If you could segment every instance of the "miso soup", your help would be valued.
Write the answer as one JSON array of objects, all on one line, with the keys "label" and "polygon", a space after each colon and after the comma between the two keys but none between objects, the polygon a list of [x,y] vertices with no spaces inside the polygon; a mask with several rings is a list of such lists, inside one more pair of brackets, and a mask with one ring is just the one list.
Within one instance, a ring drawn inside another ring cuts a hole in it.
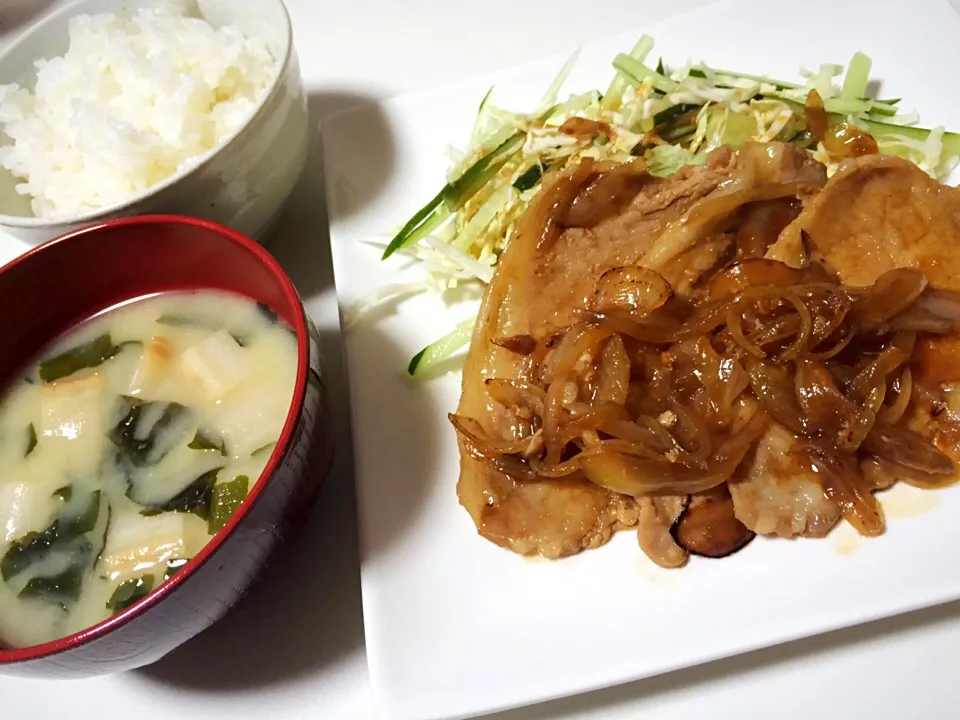
[{"label": "miso soup", "polygon": [[297,345],[294,333],[267,308],[235,296],[217,292],[160,294],[107,311],[60,339],[0,399],[0,642],[14,648],[33,645],[81,631],[132,605],[172,576],[227,523],[260,475],[280,435],[291,404],[297,369]]}]

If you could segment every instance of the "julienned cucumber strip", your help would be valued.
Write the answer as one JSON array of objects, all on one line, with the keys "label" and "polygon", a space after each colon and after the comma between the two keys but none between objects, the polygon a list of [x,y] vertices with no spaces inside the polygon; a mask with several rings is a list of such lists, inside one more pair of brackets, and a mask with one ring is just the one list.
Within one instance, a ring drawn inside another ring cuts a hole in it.
[{"label": "julienned cucumber strip", "polygon": [[[859,52],[854,55],[848,68],[840,97],[824,99],[829,111],[841,113],[859,114],[869,112],[893,117],[897,112],[895,106],[899,99],[888,101],[865,98],[872,60],[864,54]],[[765,93],[764,96],[779,99],[792,99],[796,96],[784,97],[784,91],[804,91],[803,86],[773,78],[721,69],[708,68],[718,78],[717,87],[724,87],[723,78],[751,81],[776,87],[775,93]],[[690,76],[703,79],[707,79],[707,72],[702,68],[693,67],[689,71]]]},{"label": "julienned cucumber strip", "polygon": [[[385,260],[397,250],[418,241],[441,226],[477,192],[492,180],[523,146],[526,133],[522,130],[511,131],[509,125],[493,135],[488,141],[488,147],[496,143],[495,147],[480,158],[455,180],[449,183],[408,221],[392,239],[383,254]],[[872,62],[867,55],[857,52],[849,62],[840,95],[825,98],[825,105],[834,122],[842,121],[845,116],[852,115],[877,135],[899,135],[918,140],[925,139],[931,130],[883,122],[868,118],[896,116],[898,100],[874,100],[865,97]],[[603,97],[595,93],[572,97],[566,103],[554,106],[541,113],[537,119],[546,120],[556,113],[577,111],[597,98],[604,109],[614,109],[627,84],[638,86],[647,81],[659,93],[671,93],[681,86],[666,75],[661,59],[654,71],[643,62],[653,47],[653,40],[644,34],[629,54],[619,53],[613,61],[617,73]],[[801,85],[763,76],[712,68],[706,65],[689,69],[690,76],[707,79],[709,74],[720,79],[718,86],[723,86],[723,78],[750,81],[774,86],[775,90],[762,93],[762,97],[779,100],[802,110],[803,101],[795,96],[804,89]],[[572,67],[574,54],[551,85],[543,101],[551,101]],[[952,155],[960,154],[960,134],[944,133],[943,151]],[[516,181],[521,189],[527,189],[540,181],[535,169],[531,168]],[[688,106],[677,106],[661,111],[655,119],[663,122]],[[826,79],[840,73],[840,66],[822,65],[821,73]],[[490,96],[488,91],[480,105],[474,135],[479,131],[480,121]],[[682,140],[684,136],[663,138],[673,143]]]},{"label": "julienned cucumber strip", "polygon": [[[525,131],[517,131],[505,139],[494,149],[479,159],[458,178],[446,184],[443,189],[411,218],[391,240],[380,259],[385,260],[399,249],[418,241],[441,225],[451,214],[457,211],[478,191],[489,182],[522,147],[526,137]],[[573,109],[574,105],[590,100],[595,94],[586,93],[571,99],[568,103],[552,106],[535,118],[540,121],[548,119],[558,112],[565,112]]]},{"label": "julienned cucumber strip", "polygon": [[866,93],[872,61],[868,56],[861,52],[856,52],[848,65],[841,93],[841,98],[849,100],[863,97]]},{"label": "julienned cucumber strip", "polygon": [[384,252],[382,259],[385,259],[409,242],[414,242],[413,236],[425,222],[441,210],[444,197],[443,191],[441,191],[416,213],[408,221],[398,232],[391,241]]},{"label": "julienned cucumber strip", "polygon": [[700,109],[702,105],[680,103],[667,108],[654,115],[653,120],[653,125],[655,128],[665,122],[674,118]]},{"label": "julienned cucumber strip", "polygon": [[[897,114],[897,108],[891,103],[860,97],[854,98],[832,97],[824,99],[824,105],[828,112],[843,114],[861,115],[867,113],[873,113],[891,117]],[[795,94],[789,95],[779,92],[762,94],[762,97],[787,102],[803,103]]]},{"label": "julienned cucumber strip", "polygon": [[477,140],[480,135],[483,121],[483,117],[485,109],[492,94],[494,88],[491,85],[478,107],[477,114],[471,134],[471,145]]},{"label": "julienned cucumber strip", "polygon": [[441,192],[444,204],[452,211],[457,210],[498,172],[514,153],[521,148],[525,139],[525,133],[517,132],[506,140],[493,151],[481,158],[456,180],[448,184]]},{"label": "julienned cucumber strip", "polygon": [[580,55],[580,49],[577,49],[567,60],[561,68],[557,75],[551,83],[541,100],[540,107],[542,108],[554,105],[560,90],[568,78]]},{"label": "julienned cucumber strip", "polygon": [[[467,200],[488,183],[523,145],[525,134],[520,130],[503,139],[498,146],[478,160],[457,179],[449,183],[408,221],[392,239],[381,257],[386,259],[399,249],[418,241],[439,227],[465,204]],[[642,62],[653,48],[653,40],[644,34],[629,54],[618,54],[613,63],[618,72],[606,94],[600,98],[601,106],[609,108],[623,91],[625,82],[637,85],[648,79],[655,89],[664,93],[673,92],[679,85],[661,72],[662,62],[653,71]],[[893,105],[865,99],[828,99],[837,107],[828,107],[830,111],[861,114],[867,111],[892,116],[896,111]],[[719,75],[768,83],[780,90],[796,89],[801,86],[774,79],[722,70],[713,70]],[[585,94],[572,99],[563,105],[551,107],[539,119],[544,119],[558,112],[575,110],[573,104],[587,104],[591,95]],[[863,69],[864,61],[869,72],[869,58],[859,53],[854,58],[857,73]],[[478,123],[490,96],[489,90],[478,107]],[[569,59],[557,79],[564,78],[571,68]],[[698,77],[706,77],[704,70],[693,68],[689,74]],[[856,77],[850,83],[851,88],[857,88],[860,82]],[[557,89],[555,80],[545,100]]]},{"label": "julienned cucumber strip", "polygon": [[[620,101],[625,88],[625,82],[623,76],[618,72],[611,82],[606,92],[601,99],[601,108],[608,110],[613,110]],[[629,54],[629,56],[641,62],[644,61],[654,45],[653,39],[647,35],[643,35],[638,41]],[[662,58],[658,66],[658,72],[662,67]]]},{"label": "julienned cucumber strip", "polygon": [[[900,136],[919,141],[925,141],[932,131],[931,129],[922,128],[911,126],[903,126],[872,120],[862,120],[858,119],[857,122],[862,125],[876,138]],[[960,134],[954,132],[944,131],[942,138],[943,155],[947,157],[952,156],[960,156]],[[842,118],[836,118],[838,122]]]},{"label": "julienned cucumber strip", "polygon": [[679,84],[645,65],[640,61],[628,55],[621,53],[616,56],[612,65],[624,76],[627,82],[638,87],[643,81],[649,79],[653,88],[663,93],[670,93],[678,89]]},{"label": "julienned cucumber strip", "polygon": [[[802,87],[797,84],[772,78],[745,73],[725,70],[710,67],[709,69],[717,76],[746,80],[775,86],[778,90],[791,89],[799,89]],[[696,68],[691,68],[690,75],[695,77],[706,78],[706,74],[703,70]]]},{"label": "julienned cucumber strip", "polygon": [[[856,122],[877,138],[898,136],[921,142],[927,139],[933,129],[900,125],[873,120],[857,118]],[[943,156],[960,156],[960,133],[945,131],[942,137]],[[842,123],[846,121],[846,116],[832,112],[829,116],[830,124]],[[784,101],[793,107],[795,111],[802,114],[805,108],[802,104],[791,101]]]},{"label": "julienned cucumber strip", "polygon": [[839,98],[829,98],[824,100],[824,107],[828,112],[842,114],[858,114],[872,111],[873,102],[869,100],[862,100],[858,98],[847,99],[841,97]]},{"label": "julienned cucumber strip", "polygon": [[549,168],[549,163],[539,163],[530,167],[525,171],[514,181],[513,186],[516,190],[523,192],[532,188],[537,184],[545,171]]},{"label": "julienned cucumber strip", "polygon": [[418,241],[441,225],[451,214],[459,209],[471,196],[491,179],[523,144],[525,134],[518,132],[511,137],[490,153],[482,157],[456,180],[448,184],[426,205],[411,218],[392,239],[382,255],[382,260],[386,259],[399,249]]},{"label": "julienned cucumber strip", "polygon": [[429,368],[437,364],[468,344],[476,321],[476,317],[472,317],[463,321],[450,333],[427,346],[413,357],[408,366],[408,373],[415,377],[421,375]]}]

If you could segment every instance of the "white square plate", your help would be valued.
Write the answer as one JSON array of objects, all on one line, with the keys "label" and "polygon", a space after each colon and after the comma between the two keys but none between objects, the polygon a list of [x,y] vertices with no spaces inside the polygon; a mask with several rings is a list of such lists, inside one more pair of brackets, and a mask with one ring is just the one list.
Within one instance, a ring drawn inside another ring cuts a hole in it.
[{"label": "white square plate", "polygon": [[[475,300],[448,307],[434,296],[403,302],[346,335],[357,478],[366,642],[374,690],[384,717],[413,720],[464,717],[616,684],[960,597],[960,574],[955,571],[952,549],[960,545],[960,493],[926,494],[906,488],[888,497],[888,533],[860,544],[844,526],[826,540],[793,542],[758,539],[746,551],[721,561],[695,559],[682,571],[662,571],[643,557],[633,533],[623,533],[606,547],[559,562],[529,562],[482,539],[457,501],[458,451],[446,414],[457,407],[460,377],[453,371],[427,383],[413,383],[404,374],[408,358],[473,312]],[[612,76],[611,59],[647,30],[657,42],[654,53],[675,64],[688,60],[791,79],[801,65],[848,61],[856,49],[871,55],[886,96],[904,96],[904,106],[919,109],[924,124],[960,128],[955,72],[960,65],[959,21],[945,0],[852,2],[808,0],[800,6],[756,0],[724,3],[585,47],[564,93],[604,88]],[[446,145],[463,146],[481,98],[492,84],[496,105],[531,110],[565,58],[557,57],[457,86],[399,98],[337,116],[323,126],[333,256],[341,310],[385,284],[420,277],[399,259],[380,263],[380,250],[366,241],[381,240],[438,191],[447,170]]]}]

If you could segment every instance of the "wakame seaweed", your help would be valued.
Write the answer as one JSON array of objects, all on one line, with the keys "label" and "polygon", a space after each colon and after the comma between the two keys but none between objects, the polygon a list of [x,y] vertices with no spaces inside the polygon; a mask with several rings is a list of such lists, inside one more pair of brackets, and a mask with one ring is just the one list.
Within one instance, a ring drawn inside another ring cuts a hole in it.
[{"label": "wakame seaweed", "polygon": [[40,362],[38,371],[40,379],[45,383],[51,383],[82,370],[99,366],[121,351],[121,346],[115,344],[109,333],[105,333],[90,341],[70,349],[60,354]]},{"label": "wakame seaweed", "polygon": [[257,303],[257,309],[262,316],[271,324],[275,324],[279,322],[278,314],[267,305],[263,303]]},{"label": "wakame seaweed", "polygon": [[181,558],[172,559],[167,562],[167,567],[164,576],[164,580],[168,580],[183,568],[189,561],[189,559]]},{"label": "wakame seaweed", "polygon": [[88,501],[80,513],[71,515],[64,514],[57,518],[42,532],[30,532],[14,541],[0,560],[0,575],[6,582],[25,570],[34,563],[43,560],[53,551],[63,552],[80,550],[80,555],[84,555],[93,549],[92,544],[79,542],[82,536],[92,531],[96,525],[99,516],[101,491],[97,490],[90,494]]},{"label": "wakame seaweed", "polygon": [[96,490],[89,494],[87,501],[81,512],[75,515],[63,515],[60,519],[60,532],[65,537],[82,535],[90,532],[95,528],[99,518],[101,494],[101,490]]},{"label": "wakame seaweed", "polygon": [[213,535],[225,526],[229,519],[236,511],[248,494],[250,480],[247,475],[240,475],[230,481],[218,484],[213,487],[212,492],[208,522],[208,532]]},{"label": "wakame seaweed", "polygon": [[276,446],[277,442],[272,442],[264,445],[256,449],[251,452],[251,457],[256,457],[264,453],[272,452],[272,451]]},{"label": "wakame seaweed", "polygon": [[106,548],[109,533],[113,517],[113,506],[108,503],[107,506],[107,516],[101,540],[99,549],[93,562],[93,567],[96,567],[99,563]]},{"label": "wakame seaweed", "polygon": [[212,450],[217,451],[224,457],[228,455],[225,445],[225,441],[221,438],[215,438],[212,434],[198,429],[193,439],[188,445],[189,449],[202,450]]},{"label": "wakame seaweed", "polygon": [[55,520],[47,529],[41,532],[31,532],[14,541],[0,560],[0,574],[4,581],[8,581],[34,563],[46,557],[60,538],[59,520]]},{"label": "wakame seaweed", "polygon": [[65,503],[69,503],[72,498],[73,494],[73,486],[67,486],[56,489],[52,495],[54,497]]},{"label": "wakame seaweed", "polygon": [[55,603],[66,609],[66,605],[77,601],[80,597],[84,576],[84,568],[80,565],[73,565],[57,575],[46,577],[40,576],[31,578],[18,594],[18,598],[38,600]]},{"label": "wakame seaweed", "polygon": [[208,330],[221,330],[222,324],[212,319],[179,313],[165,313],[154,321],[158,324],[174,327],[203,329]]},{"label": "wakame seaweed", "polygon": [[[124,396],[125,412],[121,420],[108,434],[110,440],[122,452],[125,459],[138,468],[148,464],[155,449],[160,435],[173,424],[181,419],[189,410],[184,406],[176,402],[164,403],[147,402],[128,396]],[[143,438],[137,438],[137,432],[144,415],[148,410],[157,405],[165,406],[160,416]],[[159,457],[151,458],[154,463],[162,459],[164,453]]]},{"label": "wakame seaweed", "polygon": [[218,467],[202,474],[192,482],[182,491],[165,503],[159,504],[144,504],[146,509],[141,511],[141,515],[149,516],[163,512],[181,512],[197,514],[202,520],[208,520],[210,513],[213,490],[218,474],[223,467]]},{"label": "wakame seaweed", "polygon": [[155,578],[150,573],[142,576],[125,581],[116,588],[106,604],[106,608],[115,613],[125,610],[149,594],[155,586]]},{"label": "wakame seaweed", "polygon": [[38,440],[35,427],[33,423],[30,423],[27,428],[27,447],[23,457],[26,457],[30,455],[36,447]]}]

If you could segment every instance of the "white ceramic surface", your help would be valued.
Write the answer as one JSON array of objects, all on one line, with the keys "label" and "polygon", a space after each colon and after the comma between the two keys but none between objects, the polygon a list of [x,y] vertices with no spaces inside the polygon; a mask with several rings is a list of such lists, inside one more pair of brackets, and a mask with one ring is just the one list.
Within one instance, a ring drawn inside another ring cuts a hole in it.
[{"label": "white ceramic surface", "polygon": [[[365,628],[371,678],[383,718],[410,720],[463,717],[620,683],[960,597],[960,580],[947,550],[960,542],[960,491],[928,495],[906,488],[891,496],[889,531],[884,537],[859,543],[841,528],[827,540],[790,542],[759,539],[743,552],[721,561],[697,560],[681,571],[662,571],[644,558],[631,533],[622,533],[609,546],[560,562],[530,562],[480,539],[454,494],[459,462],[454,434],[444,418],[457,404],[460,378],[453,372],[421,385],[403,376],[407,359],[475,309],[475,301],[448,306],[434,297],[420,297],[386,309],[378,320],[346,336],[358,494]],[[447,144],[463,144],[481,96],[494,84],[494,103],[510,108],[533,108],[565,55],[486,78],[386,102],[329,119],[323,127],[332,248],[341,311],[385,283],[418,278],[402,258],[380,263],[380,250],[364,241],[381,239],[433,196],[445,178]],[[798,22],[797,7],[754,0],[736,0],[646,28],[658,42],[654,53],[675,64],[701,59],[718,66],[788,78],[823,61],[845,63],[856,49],[871,55],[885,95],[904,96],[904,106],[919,108],[924,122],[960,128],[960,107],[948,91],[960,54],[954,40],[960,24],[945,1],[924,3],[922,11],[891,0],[869,4],[808,0],[802,15],[817,22]],[[632,46],[640,30],[586,46],[566,88],[570,92],[606,87],[613,55]],[[373,182],[383,185],[373,200],[364,192]],[[392,168],[384,160],[387,147],[393,147]],[[853,36],[836,28],[857,28]]]},{"label": "white ceramic surface", "polygon": [[[262,37],[282,63],[280,72],[255,114],[227,140],[208,154],[198,165],[174,175],[137,196],[96,210],[60,218],[34,218],[28,198],[15,192],[16,179],[6,169],[0,168],[0,228],[27,244],[37,244],[83,225],[110,218],[155,212],[191,215],[221,222],[257,239],[262,238],[283,207],[301,173],[306,154],[308,125],[306,98],[287,13],[281,0],[196,0],[202,16],[214,25],[235,24],[248,34]],[[68,22],[77,14],[123,11],[160,4],[165,0],[76,0],[32,25],[0,55],[0,83],[17,82],[32,89],[35,79],[34,60],[61,55],[68,47]]]}]

